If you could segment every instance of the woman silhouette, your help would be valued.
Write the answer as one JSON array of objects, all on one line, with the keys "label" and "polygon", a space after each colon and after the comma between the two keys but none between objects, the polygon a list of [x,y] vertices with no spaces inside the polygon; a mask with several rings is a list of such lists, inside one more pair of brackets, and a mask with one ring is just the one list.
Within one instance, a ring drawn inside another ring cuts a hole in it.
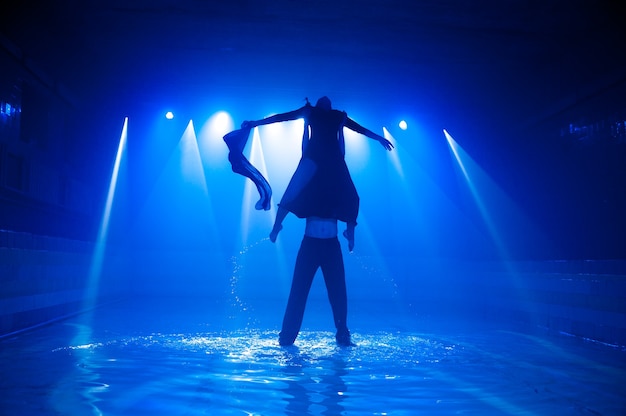
[{"label": "woman silhouette", "polygon": [[332,109],[330,98],[324,96],[318,100],[315,106],[311,106],[308,101],[306,105],[296,110],[271,116],[257,121],[245,121],[242,125],[242,130],[247,130],[258,126],[303,118],[305,123],[302,147],[303,151],[297,168],[293,175],[279,204],[274,225],[269,237],[273,243],[282,228],[282,223],[287,214],[291,212],[300,218],[309,218],[313,217],[338,220],[346,223],[347,227],[344,236],[348,239],[350,252],[354,245],[354,232],[359,209],[359,197],[345,162],[345,145],[343,131],[345,127],[378,141],[387,150],[393,149],[391,142],[379,135],[365,128],[347,116],[345,112]]}]

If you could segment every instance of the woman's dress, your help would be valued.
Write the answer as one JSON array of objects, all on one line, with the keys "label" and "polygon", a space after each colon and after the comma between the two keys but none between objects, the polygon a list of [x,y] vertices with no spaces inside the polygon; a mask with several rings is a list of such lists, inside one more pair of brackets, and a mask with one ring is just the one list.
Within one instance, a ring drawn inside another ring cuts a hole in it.
[{"label": "woman's dress", "polygon": [[[311,130],[310,139],[303,153],[302,159],[308,159],[314,163],[315,169],[307,183],[294,183],[293,178],[297,177],[299,166],[293,176],[279,205],[301,218],[314,216],[324,218],[332,218],[348,223],[356,223],[359,207],[359,197],[347,167],[339,136],[347,117],[345,112],[334,110],[326,110],[311,106],[305,124],[309,125]],[[294,191],[294,187],[302,188]]]}]

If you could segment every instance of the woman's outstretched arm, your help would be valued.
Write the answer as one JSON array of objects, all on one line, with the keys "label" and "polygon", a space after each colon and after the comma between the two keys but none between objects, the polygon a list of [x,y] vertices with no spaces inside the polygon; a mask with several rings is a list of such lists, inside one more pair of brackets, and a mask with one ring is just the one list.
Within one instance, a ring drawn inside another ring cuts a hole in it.
[{"label": "woman's outstretched arm", "polygon": [[388,140],[382,136],[381,136],[362,126],[355,121],[348,117],[345,123],[345,127],[346,127],[356,132],[378,141],[385,149],[390,150],[394,148],[393,144]]},{"label": "woman's outstretched arm", "polygon": [[284,113],[277,114],[260,120],[252,121],[244,121],[242,124],[242,128],[252,128],[263,125],[299,119],[304,117],[307,105],[296,110]]}]

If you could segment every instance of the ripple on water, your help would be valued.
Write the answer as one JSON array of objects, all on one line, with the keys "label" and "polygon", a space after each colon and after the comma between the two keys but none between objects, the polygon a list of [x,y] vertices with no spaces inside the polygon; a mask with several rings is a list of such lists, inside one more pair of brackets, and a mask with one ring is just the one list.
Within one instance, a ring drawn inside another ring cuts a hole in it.
[{"label": "ripple on water", "polygon": [[[457,346],[415,334],[400,334],[378,333],[353,337],[357,347],[346,348],[338,347],[331,332],[303,331],[297,341],[297,346],[281,347],[277,344],[277,331],[242,331],[229,333],[164,334],[160,333],[72,345],[55,350],[56,354],[66,351],[76,356],[83,374],[93,371],[105,389],[95,391],[91,374],[89,397],[97,396],[100,406],[114,412],[141,408],[145,411],[147,405],[159,401],[162,409],[189,407],[226,412],[242,409],[251,414],[291,413],[295,414],[318,413],[339,414],[347,409],[362,410],[382,414],[393,409],[410,409],[414,404],[410,399],[417,386],[429,378],[418,367],[439,362],[452,354]],[[80,389],[86,386],[84,382],[74,387]]]},{"label": "ripple on water", "polygon": [[215,332],[152,333],[132,336],[104,333],[87,337],[85,341],[45,350],[33,342],[14,346],[22,355],[21,359],[11,359],[7,349],[1,356],[4,381],[0,381],[6,397],[1,403],[4,408],[19,409],[15,414],[45,414],[40,409],[53,410],[55,414],[106,415],[146,414],[155,415],[187,414],[253,415],[360,414],[560,414],[619,414],[626,382],[623,367],[604,366],[574,350],[521,334],[504,332],[446,336],[411,332],[374,332],[353,334],[354,348],[337,347],[332,331],[303,331],[294,346],[286,348],[277,345],[278,332],[269,329]]}]

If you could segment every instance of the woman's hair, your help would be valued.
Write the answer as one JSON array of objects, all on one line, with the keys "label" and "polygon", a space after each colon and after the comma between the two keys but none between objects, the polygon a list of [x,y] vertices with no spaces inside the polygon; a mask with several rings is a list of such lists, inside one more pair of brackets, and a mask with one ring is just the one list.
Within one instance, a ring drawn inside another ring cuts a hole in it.
[{"label": "woman's hair", "polygon": [[330,99],[326,96],[322,96],[324,97],[319,98],[315,106],[318,107],[323,108],[328,110],[331,109],[331,103]]}]

